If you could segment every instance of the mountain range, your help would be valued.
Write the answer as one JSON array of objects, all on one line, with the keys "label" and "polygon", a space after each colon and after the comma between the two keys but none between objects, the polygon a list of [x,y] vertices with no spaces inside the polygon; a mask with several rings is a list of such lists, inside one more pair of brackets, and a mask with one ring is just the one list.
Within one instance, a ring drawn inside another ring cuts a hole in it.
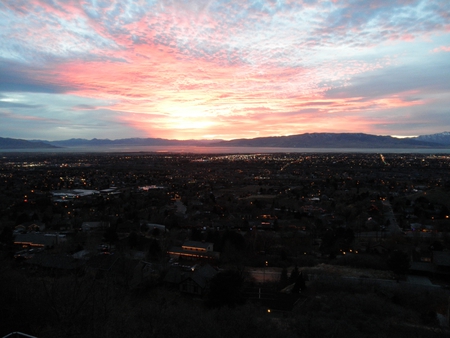
[{"label": "mountain range", "polygon": [[72,139],[56,141],[36,140],[26,140],[0,137],[0,149],[11,150],[18,149],[51,149],[57,148],[122,147],[145,146],[198,146],[205,147],[209,146],[222,147],[263,147],[286,148],[354,148],[358,149],[383,148],[408,148],[412,149],[423,148],[446,148],[450,147],[450,132],[443,132],[434,134],[407,138],[398,138],[390,136],[382,136],[360,133],[307,133],[289,136],[263,137],[248,139],[236,139],[227,141],[223,140],[173,140],[158,138],[131,138],[111,140],[109,139]]},{"label": "mountain range", "polygon": [[379,136],[361,133],[307,133],[297,135],[277,137],[265,137],[250,139],[239,139],[228,141],[222,141],[216,144],[216,146],[241,147],[241,146],[252,147],[270,147],[293,148],[436,148],[450,146],[450,138],[447,143],[438,141],[441,140],[437,135],[433,138],[423,140],[418,138],[397,138],[389,136]]},{"label": "mountain range", "polygon": [[0,137],[0,149],[19,149],[17,150],[24,149],[45,149],[58,148],[58,147],[50,144],[49,142],[45,141],[31,141],[20,139],[6,138]]}]

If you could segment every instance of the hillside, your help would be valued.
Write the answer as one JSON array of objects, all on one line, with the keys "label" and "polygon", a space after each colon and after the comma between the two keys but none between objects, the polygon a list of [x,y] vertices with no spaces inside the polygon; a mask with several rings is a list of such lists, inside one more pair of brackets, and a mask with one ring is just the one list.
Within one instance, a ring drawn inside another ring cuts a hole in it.
[{"label": "hillside", "polygon": [[41,149],[58,148],[57,146],[51,145],[41,141],[29,141],[21,139],[5,138],[0,137],[0,149],[12,150],[15,149]]},{"label": "hillside", "polygon": [[165,146],[234,147],[262,147],[285,148],[325,148],[384,149],[441,149],[445,149],[450,147],[450,133],[444,133],[420,136],[413,138],[399,138],[388,136],[382,136],[360,133],[307,133],[295,135],[285,136],[262,137],[250,139],[236,139],[227,141],[221,140],[179,140],[156,138],[129,138],[112,140],[108,139],[73,139],[54,141],[37,140],[29,141],[20,139],[0,138],[0,149],[41,149],[58,147],[68,148],[81,147],[85,148],[94,147],[126,147],[149,146]]},{"label": "hillside", "polygon": [[427,135],[422,135],[415,138],[412,138],[419,141],[432,142],[446,145],[450,145],[450,132],[441,132],[443,133],[439,133]]},{"label": "hillside", "polygon": [[293,148],[439,148],[443,145],[432,142],[422,141],[414,139],[401,139],[388,136],[381,136],[359,133],[306,133],[306,134],[278,137],[265,137],[250,139],[239,139],[220,142],[216,144],[217,146],[252,147],[270,147]]}]

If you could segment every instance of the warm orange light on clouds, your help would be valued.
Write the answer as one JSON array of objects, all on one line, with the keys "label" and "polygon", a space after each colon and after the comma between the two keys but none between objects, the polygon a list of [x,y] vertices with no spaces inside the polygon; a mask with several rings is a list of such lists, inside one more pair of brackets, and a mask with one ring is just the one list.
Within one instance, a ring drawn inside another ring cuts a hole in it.
[{"label": "warm orange light on clouds", "polygon": [[[54,74],[56,81],[65,81],[75,89],[72,93],[94,98],[115,100],[114,104],[103,107],[121,113],[117,119],[148,136],[180,139],[207,138],[213,135],[228,139],[241,137],[245,135],[255,136],[295,134],[312,130],[330,131],[358,129],[364,128],[365,123],[354,120],[349,124],[347,115],[354,112],[375,111],[424,104],[421,100],[409,101],[402,99],[401,95],[370,99],[362,97],[351,97],[331,99],[324,98],[329,87],[316,85],[328,71],[332,73],[330,81],[335,81],[351,74],[357,74],[383,67],[378,64],[373,66],[360,62],[347,65],[325,64],[322,69],[292,69],[272,66],[263,71],[246,65],[219,65],[208,60],[178,60],[173,53],[159,49],[151,49],[147,46],[144,52],[140,47],[128,62],[88,62],[59,65]],[[143,52],[152,55],[151,60],[140,60]],[[330,114],[336,115],[331,119]]]},{"label": "warm orange light on clouds", "polygon": [[[413,135],[450,130],[450,64],[448,57],[450,38],[448,20],[449,4],[445,1],[363,1],[353,4],[343,1],[279,2],[252,1],[236,2],[216,1],[156,1],[152,3],[141,1],[106,1],[102,4],[92,1],[55,1],[35,0],[25,3],[10,0],[0,5],[2,45],[0,49],[0,114],[4,121],[0,129],[3,136],[41,139],[155,137],[175,139],[234,138],[299,134],[307,132],[363,132],[377,134]],[[31,129],[22,121],[40,121],[41,127]]]}]

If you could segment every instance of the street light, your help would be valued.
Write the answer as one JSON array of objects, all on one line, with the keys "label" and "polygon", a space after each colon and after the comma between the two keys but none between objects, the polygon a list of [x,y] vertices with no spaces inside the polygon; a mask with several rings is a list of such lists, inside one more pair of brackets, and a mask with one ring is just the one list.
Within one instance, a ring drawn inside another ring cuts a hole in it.
[{"label": "street light", "polygon": [[265,261],[265,263],[263,271],[263,284],[265,284],[265,271],[267,266],[268,268],[268,261]]}]

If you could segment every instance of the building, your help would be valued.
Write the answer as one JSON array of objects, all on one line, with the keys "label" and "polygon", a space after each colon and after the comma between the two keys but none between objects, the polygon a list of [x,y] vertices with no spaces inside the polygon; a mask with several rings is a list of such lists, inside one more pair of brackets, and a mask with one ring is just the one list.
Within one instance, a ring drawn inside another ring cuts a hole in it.
[{"label": "building", "polygon": [[187,293],[200,296],[205,294],[208,290],[211,279],[219,272],[217,270],[208,264],[206,264],[190,273],[182,280],[179,286],[181,292]]},{"label": "building", "polygon": [[164,278],[164,283],[168,286],[179,289],[183,293],[201,296],[205,295],[208,292],[211,280],[218,272],[218,270],[208,264],[201,266],[197,264],[188,269],[186,267],[178,266],[172,266],[167,272]]},{"label": "building", "polygon": [[162,232],[165,232],[169,230],[163,225],[159,224],[149,223],[145,221],[141,221],[141,227],[147,227],[147,231],[151,233],[152,232],[156,229],[157,229]]},{"label": "building", "polygon": [[109,228],[110,225],[109,222],[83,222],[81,228],[83,232],[86,232],[101,229],[99,230]]},{"label": "building", "polygon": [[35,248],[33,247],[42,248],[50,248],[54,247],[62,242],[66,242],[66,235],[57,233],[51,234],[38,233],[30,232],[32,233],[18,234],[15,236],[14,243],[15,245],[19,245],[23,248]]},{"label": "building", "polygon": [[216,260],[220,258],[220,253],[213,251],[213,243],[208,242],[186,241],[181,247],[175,246],[173,247],[167,252],[171,258],[194,260],[200,259],[201,260]]}]

